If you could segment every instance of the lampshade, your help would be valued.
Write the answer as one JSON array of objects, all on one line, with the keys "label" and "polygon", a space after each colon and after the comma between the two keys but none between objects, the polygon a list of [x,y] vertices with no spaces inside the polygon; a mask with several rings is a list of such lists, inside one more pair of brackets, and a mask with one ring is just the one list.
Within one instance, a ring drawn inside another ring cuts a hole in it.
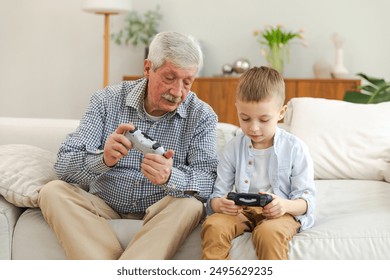
[{"label": "lampshade", "polygon": [[131,2],[131,0],[84,0],[82,8],[84,11],[94,13],[104,13],[115,14],[127,12],[131,11],[132,7]]}]

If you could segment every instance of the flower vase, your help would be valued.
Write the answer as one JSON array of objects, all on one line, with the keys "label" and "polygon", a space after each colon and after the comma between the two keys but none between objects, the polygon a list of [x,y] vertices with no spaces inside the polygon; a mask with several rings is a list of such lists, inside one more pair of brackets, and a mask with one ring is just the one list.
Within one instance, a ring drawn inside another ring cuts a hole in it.
[{"label": "flower vase", "polygon": [[266,56],[266,59],[270,67],[276,70],[280,73],[283,74],[284,67],[285,51],[286,51],[284,47],[283,46],[273,45],[274,46],[270,46],[269,51]]},{"label": "flower vase", "polygon": [[348,71],[345,67],[343,61],[343,50],[342,48],[338,48],[337,50],[336,48],[335,63],[335,64],[332,70],[332,76],[335,78],[343,78],[347,77]]}]

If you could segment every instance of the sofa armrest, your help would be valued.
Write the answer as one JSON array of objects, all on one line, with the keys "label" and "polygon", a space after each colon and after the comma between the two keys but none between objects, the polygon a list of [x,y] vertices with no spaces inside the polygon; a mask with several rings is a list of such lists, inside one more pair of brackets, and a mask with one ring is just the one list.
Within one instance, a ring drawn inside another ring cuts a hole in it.
[{"label": "sofa armrest", "polygon": [[17,207],[6,201],[0,194],[0,260],[11,260],[12,244],[14,230],[17,220],[24,210],[25,209]]}]

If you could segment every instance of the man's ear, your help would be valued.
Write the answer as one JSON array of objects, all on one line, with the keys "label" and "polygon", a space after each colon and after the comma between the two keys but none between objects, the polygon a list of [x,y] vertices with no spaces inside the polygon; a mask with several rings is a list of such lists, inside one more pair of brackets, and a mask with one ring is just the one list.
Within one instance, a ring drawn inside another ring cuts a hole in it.
[{"label": "man's ear", "polygon": [[279,120],[282,120],[283,119],[285,114],[287,110],[287,105],[284,105],[280,111],[279,116]]},{"label": "man's ear", "polygon": [[145,59],[144,62],[144,74],[145,78],[149,78],[150,73],[151,69],[151,61],[147,59]]}]

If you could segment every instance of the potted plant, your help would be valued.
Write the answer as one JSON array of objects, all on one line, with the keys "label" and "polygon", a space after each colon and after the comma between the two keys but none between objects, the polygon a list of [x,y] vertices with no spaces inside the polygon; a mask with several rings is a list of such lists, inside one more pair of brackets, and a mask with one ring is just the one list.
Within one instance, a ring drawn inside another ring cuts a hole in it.
[{"label": "potted plant", "polygon": [[367,75],[362,73],[358,73],[357,75],[367,81],[367,84],[359,87],[360,91],[347,91],[344,96],[344,101],[355,103],[371,104],[390,101],[390,82],[386,82],[384,79],[367,76]]},{"label": "potted plant", "polygon": [[125,26],[117,33],[112,34],[112,38],[116,44],[120,45],[124,42],[127,46],[130,42],[134,46],[141,44],[145,46],[145,58],[147,57],[148,51],[148,47],[152,39],[158,32],[158,28],[161,21],[163,17],[160,11],[160,7],[158,5],[155,10],[148,10],[141,16],[137,11],[133,11],[129,13],[125,20]]},{"label": "potted plant", "polygon": [[302,44],[306,46],[308,45],[304,37],[303,30],[298,31],[296,32],[285,29],[283,25],[272,26],[267,24],[263,30],[256,30],[252,33],[257,39],[258,42],[263,46],[261,50],[262,53],[265,57],[270,67],[274,68],[281,73],[283,73],[284,66],[285,62],[289,62],[289,45],[292,40],[296,38],[297,39],[302,40]]}]

